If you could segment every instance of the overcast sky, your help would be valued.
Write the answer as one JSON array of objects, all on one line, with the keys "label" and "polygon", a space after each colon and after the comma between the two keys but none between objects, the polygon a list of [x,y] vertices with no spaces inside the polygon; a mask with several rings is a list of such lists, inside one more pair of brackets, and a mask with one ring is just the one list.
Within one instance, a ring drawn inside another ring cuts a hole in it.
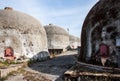
[{"label": "overcast sky", "polygon": [[0,9],[2,9],[7,6],[13,7],[13,9],[26,13],[34,17],[40,21],[43,26],[48,24],[51,23],[55,25],[57,25],[64,28],[67,32],[67,28],[69,28],[69,33],[78,37],[80,37],[80,35],[82,27],[83,22],[89,11],[99,0],[0,0]]}]

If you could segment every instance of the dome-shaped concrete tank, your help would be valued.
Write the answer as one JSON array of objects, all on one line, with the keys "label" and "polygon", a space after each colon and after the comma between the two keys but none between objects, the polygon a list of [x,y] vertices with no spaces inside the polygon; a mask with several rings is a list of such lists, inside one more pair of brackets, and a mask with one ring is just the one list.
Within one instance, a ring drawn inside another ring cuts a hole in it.
[{"label": "dome-shaped concrete tank", "polygon": [[21,12],[13,10],[12,8],[7,7],[3,10],[0,10],[0,56],[4,56],[4,50],[9,47],[11,47],[14,51],[14,53],[16,57],[25,56],[29,58],[30,58],[37,54],[41,52],[47,51],[47,38],[45,30],[39,22],[39,21],[34,18],[33,17]]},{"label": "dome-shaped concrete tank", "polygon": [[77,49],[78,46],[80,46],[80,38],[77,37],[72,35],[69,35],[70,48],[71,49]]},{"label": "dome-shaped concrete tank", "polygon": [[[104,65],[107,66],[120,66],[120,34],[120,1],[118,0],[100,0],[90,11],[87,16],[84,22],[82,30],[81,41],[81,52],[79,58],[79,60],[86,62],[90,62],[95,64],[99,64],[99,62],[103,62],[102,57],[103,52],[106,52],[107,56],[108,55],[106,59],[104,60],[106,64]],[[101,44],[106,44],[103,46],[107,49],[105,51],[101,46]],[[108,63],[110,64],[107,64]]]},{"label": "dome-shaped concrete tank", "polygon": [[63,29],[63,28],[50,24],[45,26],[44,25],[47,34],[48,42],[48,48],[50,53],[54,53],[58,54],[61,53],[61,52],[66,50],[66,49],[69,44],[69,37],[68,32]]}]

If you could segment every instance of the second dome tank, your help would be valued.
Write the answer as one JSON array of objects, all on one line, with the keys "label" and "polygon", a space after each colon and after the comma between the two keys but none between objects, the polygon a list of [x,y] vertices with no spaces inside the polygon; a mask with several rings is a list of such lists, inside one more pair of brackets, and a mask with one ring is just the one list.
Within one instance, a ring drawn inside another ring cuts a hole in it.
[{"label": "second dome tank", "polygon": [[48,46],[49,52],[54,54],[54,53],[58,54],[66,50],[66,49],[69,44],[69,36],[67,31],[60,27],[52,24],[51,24],[44,26],[47,34],[48,42]]}]

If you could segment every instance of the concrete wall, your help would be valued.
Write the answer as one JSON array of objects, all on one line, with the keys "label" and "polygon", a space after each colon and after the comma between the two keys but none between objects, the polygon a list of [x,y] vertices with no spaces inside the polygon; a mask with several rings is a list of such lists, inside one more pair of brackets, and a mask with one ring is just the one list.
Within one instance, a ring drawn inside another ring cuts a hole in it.
[{"label": "concrete wall", "polygon": [[108,45],[110,50],[110,54],[109,58],[110,57],[109,61],[111,62],[115,62],[119,63],[119,54],[120,56],[119,51],[119,49],[117,45],[116,46],[117,41],[120,37],[120,25],[119,27],[120,23],[120,2],[116,0],[100,0],[90,11],[87,16],[84,22],[82,30],[81,41],[81,52],[79,58],[79,60],[86,62],[90,62],[88,61],[92,59],[92,58],[97,59],[94,56],[96,55],[98,50],[99,50],[99,45],[102,43],[104,43]]},{"label": "concrete wall", "polygon": [[48,37],[48,49],[65,49],[69,44],[69,37],[65,35],[48,35],[49,39]]},{"label": "concrete wall", "polygon": [[4,55],[4,51],[7,47],[11,47],[13,48],[15,57],[26,56],[28,58],[30,58],[37,54],[41,52],[43,53],[44,52],[48,54],[47,39],[46,33],[44,27],[43,28],[39,21],[34,18],[33,17],[28,15],[24,13],[13,10],[0,10],[0,57],[3,57]]}]

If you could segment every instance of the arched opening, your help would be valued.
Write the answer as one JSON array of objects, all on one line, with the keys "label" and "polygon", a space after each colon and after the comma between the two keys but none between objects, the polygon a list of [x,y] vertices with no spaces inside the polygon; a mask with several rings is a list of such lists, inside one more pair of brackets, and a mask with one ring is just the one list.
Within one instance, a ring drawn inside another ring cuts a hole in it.
[{"label": "arched opening", "polygon": [[7,47],[5,50],[4,56],[7,57],[14,57],[14,51],[12,47]]}]

